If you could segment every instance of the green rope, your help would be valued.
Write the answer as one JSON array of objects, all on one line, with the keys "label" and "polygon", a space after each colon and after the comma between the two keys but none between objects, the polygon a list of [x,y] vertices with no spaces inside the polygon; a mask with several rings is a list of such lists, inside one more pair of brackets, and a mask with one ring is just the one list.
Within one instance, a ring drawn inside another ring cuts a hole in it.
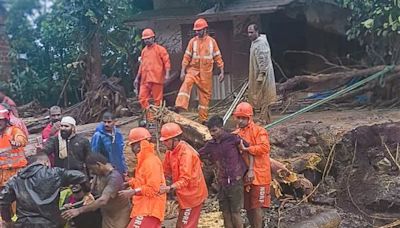
[{"label": "green rope", "polygon": [[296,112],[282,118],[272,123],[265,126],[266,129],[271,129],[271,128],[296,116],[309,111],[329,101],[339,97],[340,96],[361,86],[379,77],[381,77],[380,81],[381,80],[382,80],[386,73],[387,73],[393,70],[395,66],[391,65],[392,66],[386,66],[383,70],[372,75],[354,84],[335,93],[306,107]]}]

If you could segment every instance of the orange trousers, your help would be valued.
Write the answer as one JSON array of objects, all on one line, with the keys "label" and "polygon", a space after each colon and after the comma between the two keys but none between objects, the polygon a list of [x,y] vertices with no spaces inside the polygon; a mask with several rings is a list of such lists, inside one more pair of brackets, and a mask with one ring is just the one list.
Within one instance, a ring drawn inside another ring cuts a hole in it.
[{"label": "orange trousers", "polygon": [[140,84],[139,95],[139,102],[144,110],[146,110],[146,119],[149,121],[153,121],[153,115],[148,111],[149,105],[149,101],[152,97],[155,105],[160,106],[163,98],[163,84],[161,84],[148,82],[146,83],[142,83]]},{"label": "orange trousers", "polygon": [[211,73],[194,76],[190,74],[186,74],[184,81],[180,88],[180,90],[177,96],[175,104],[176,107],[181,108],[185,110],[188,110],[189,103],[191,91],[194,83],[195,85],[196,83],[199,98],[199,102],[198,111],[200,122],[206,121],[208,118],[208,107],[212,94],[212,71]]}]

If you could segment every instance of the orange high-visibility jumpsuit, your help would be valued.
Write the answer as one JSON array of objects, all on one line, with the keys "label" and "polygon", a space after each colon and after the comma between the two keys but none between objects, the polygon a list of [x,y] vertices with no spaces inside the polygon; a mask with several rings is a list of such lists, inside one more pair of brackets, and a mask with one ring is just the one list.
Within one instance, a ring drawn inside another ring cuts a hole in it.
[{"label": "orange high-visibility jumpsuit", "polygon": [[147,46],[142,50],[141,57],[141,62],[138,73],[140,76],[141,80],[140,82],[139,101],[143,109],[148,109],[149,105],[149,99],[152,97],[154,100],[154,104],[158,106],[160,105],[163,98],[163,87],[165,75],[167,70],[170,70],[171,66],[168,52],[164,47],[155,43],[151,46]]},{"label": "orange high-visibility jumpsuit", "polygon": [[196,84],[199,97],[199,104],[198,108],[199,116],[201,122],[207,120],[208,116],[208,107],[212,94],[212,83],[213,65],[215,61],[220,69],[223,69],[224,64],[220,50],[216,41],[210,36],[206,35],[204,38],[195,37],[190,40],[184,55],[182,63],[182,68],[186,68],[186,75],[183,83],[177,96],[175,106],[187,110],[189,105],[190,96],[193,84]]},{"label": "orange high-visibility jumpsuit", "polygon": [[[238,135],[246,141],[250,145],[248,148],[250,153],[254,158],[254,179],[250,185],[251,189],[249,193],[245,191],[245,209],[251,209],[263,207],[269,207],[270,203],[270,193],[269,188],[271,181],[270,151],[270,147],[269,136],[266,130],[262,127],[257,125],[251,119],[249,123],[245,128],[239,128],[233,132]],[[261,188],[264,191],[260,191]],[[247,160],[246,156],[244,159]]]},{"label": "orange high-visibility jumpsuit", "polygon": [[157,219],[159,223],[159,227],[161,227],[161,223],[164,219],[166,203],[166,194],[158,194],[161,185],[166,185],[165,181],[162,162],[157,156],[154,151],[154,145],[146,140],[141,140],[140,145],[141,149],[137,156],[138,160],[138,163],[135,170],[135,177],[128,182],[133,189],[137,188],[141,188],[141,193],[132,197],[132,202],[133,206],[131,216],[132,220],[128,227],[145,227],[145,224],[148,219]]},{"label": "orange high-visibility jumpsuit", "polygon": [[[19,169],[24,167],[27,165],[27,161],[25,157],[24,148],[28,141],[23,131],[17,127],[13,126],[8,126],[2,135],[0,135],[0,186],[3,186],[7,182],[9,178],[17,173]],[[18,142],[21,146],[17,148],[13,148],[10,141]]]},{"label": "orange high-visibility jumpsuit", "polygon": [[177,223],[179,223],[178,227],[197,227],[201,207],[208,195],[208,191],[201,167],[201,162],[198,153],[187,143],[181,140],[178,145],[171,151],[167,151],[163,162],[164,172],[166,176],[172,176],[173,185],[176,185],[176,194],[180,209]]}]

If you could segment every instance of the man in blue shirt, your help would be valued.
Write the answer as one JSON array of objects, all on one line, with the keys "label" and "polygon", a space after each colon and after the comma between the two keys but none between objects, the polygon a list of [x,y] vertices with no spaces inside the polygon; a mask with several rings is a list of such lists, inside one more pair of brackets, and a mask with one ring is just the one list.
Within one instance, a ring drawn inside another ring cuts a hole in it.
[{"label": "man in blue shirt", "polygon": [[96,131],[92,137],[91,142],[91,148],[93,153],[99,153],[106,157],[111,164],[122,174],[127,174],[127,168],[124,155],[124,140],[122,135],[119,129],[115,127],[116,119],[110,112],[103,113],[103,121],[96,127]]}]

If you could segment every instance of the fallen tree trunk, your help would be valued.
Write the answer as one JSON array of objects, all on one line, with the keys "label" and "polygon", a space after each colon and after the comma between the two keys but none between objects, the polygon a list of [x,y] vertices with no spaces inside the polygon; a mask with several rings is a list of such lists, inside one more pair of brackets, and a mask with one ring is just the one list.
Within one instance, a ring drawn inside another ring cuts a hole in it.
[{"label": "fallen tree trunk", "polygon": [[[387,66],[378,66],[367,69],[347,71],[338,73],[313,75],[296,76],[281,84],[277,85],[278,90],[282,96],[281,102],[272,106],[272,110],[284,112],[294,112],[320,99],[327,97],[340,90],[342,90],[374,74],[379,72]],[[342,107],[351,107],[363,105],[372,105],[372,107],[391,108],[400,105],[400,92],[396,86],[400,81],[400,66],[396,66],[389,72],[385,75],[344,94],[327,103],[323,108],[332,108],[336,109]],[[310,98],[309,92],[314,92]]]},{"label": "fallen tree trunk", "polygon": [[[394,72],[386,76],[382,82],[377,80],[355,90],[348,93],[337,99],[338,102],[342,102],[350,98],[353,98],[359,95],[365,94],[367,99],[367,103],[378,103],[378,101],[380,105],[390,105],[392,101],[398,100],[400,97],[400,92],[397,87],[397,86],[400,81],[400,72]],[[382,104],[381,100],[386,100],[386,104]]]},{"label": "fallen tree trunk", "polygon": [[47,115],[46,117],[42,117],[34,118],[35,117],[24,118],[22,119],[27,127],[28,130],[30,134],[33,134],[41,132],[44,127],[49,123],[49,118]]},{"label": "fallen tree trunk", "polygon": [[211,139],[211,136],[207,127],[199,123],[174,112],[170,111],[166,108],[162,108],[161,112],[157,106],[151,106],[150,109],[161,121],[163,123],[173,122],[179,124],[183,131],[183,136],[185,140],[195,147],[198,148],[202,147],[207,141]]},{"label": "fallen tree trunk", "polygon": [[[285,82],[278,85],[277,86],[278,91],[282,94],[284,94],[298,90],[302,90],[308,92],[314,92],[325,91],[335,89],[340,87],[344,85],[351,79],[357,77],[366,77],[376,73],[384,69],[386,66],[377,66],[371,68],[359,70],[355,70],[336,73],[330,74],[308,75],[304,75],[296,76],[290,79]],[[391,73],[394,74],[399,74],[400,70],[400,66],[396,66]]]},{"label": "fallen tree trunk", "polygon": [[336,210],[329,210],[321,212],[320,213],[299,223],[287,225],[282,223],[282,227],[291,228],[335,228],[339,227],[341,220],[341,218],[339,214]]}]

